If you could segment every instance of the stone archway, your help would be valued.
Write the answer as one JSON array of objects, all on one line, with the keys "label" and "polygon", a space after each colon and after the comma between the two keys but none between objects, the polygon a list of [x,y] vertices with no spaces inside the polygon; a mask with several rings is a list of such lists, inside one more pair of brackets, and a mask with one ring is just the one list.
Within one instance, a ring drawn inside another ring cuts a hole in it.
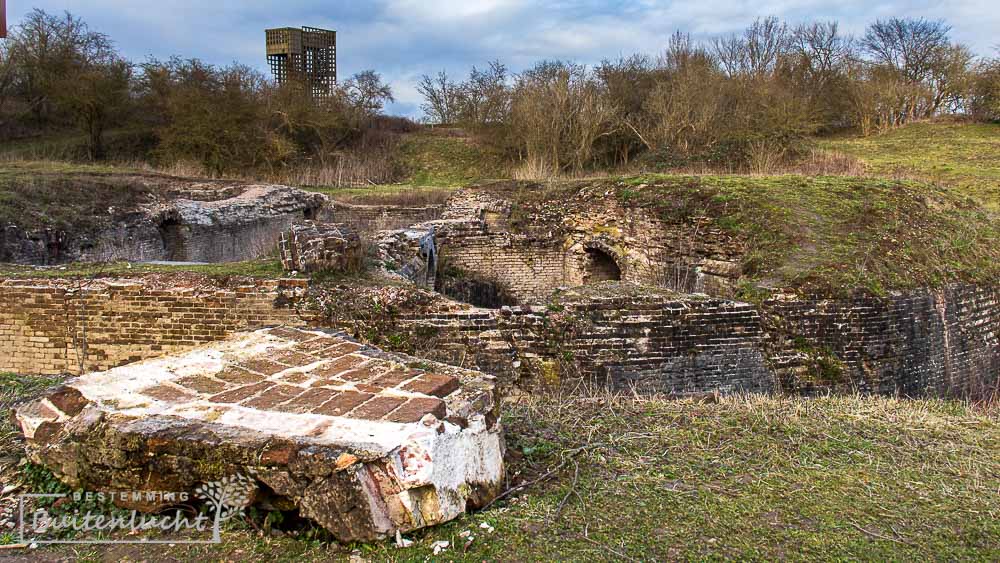
[{"label": "stone archway", "polygon": [[605,251],[599,248],[585,248],[583,280],[585,284],[592,284],[604,281],[619,281],[623,278],[621,268],[615,258]]},{"label": "stone archway", "polygon": [[628,261],[619,248],[607,241],[597,239],[583,240],[570,245],[566,248],[564,262],[564,279],[566,284],[571,286],[595,284],[606,281],[621,281],[628,278]]}]

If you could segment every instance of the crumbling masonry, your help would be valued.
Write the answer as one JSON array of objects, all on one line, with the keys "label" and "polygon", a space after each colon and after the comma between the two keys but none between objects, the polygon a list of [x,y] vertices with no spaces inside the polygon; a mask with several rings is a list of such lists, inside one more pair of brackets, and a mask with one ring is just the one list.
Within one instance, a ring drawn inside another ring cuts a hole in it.
[{"label": "crumbling masonry", "polygon": [[[255,475],[254,501],[300,511],[346,541],[384,537],[454,518],[468,507],[483,506],[498,493],[503,474],[503,443],[495,393],[582,381],[632,391],[684,395],[697,393],[784,392],[808,395],[833,392],[927,395],[961,394],[996,385],[1000,368],[1000,288],[961,285],[869,296],[830,298],[777,290],[756,304],[734,299],[742,277],[743,245],[702,217],[668,224],[640,209],[628,209],[593,185],[552,205],[519,210],[501,188],[459,191],[445,207],[405,208],[342,205],[288,187],[231,185],[221,197],[178,200],[146,209],[117,233],[128,249],[188,248],[186,256],[233,259],[240,250],[210,228],[225,216],[230,235],[279,249],[289,272],[344,271],[360,257],[374,259],[376,273],[363,280],[313,284],[306,280],[209,279],[186,274],[91,280],[6,280],[0,284],[0,371],[82,375],[17,413],[32,456],[75,487],[121,486],[187,490],[204,481],[240,472]],[[176,241],[165,234],[163,219],[176,216]]]}]

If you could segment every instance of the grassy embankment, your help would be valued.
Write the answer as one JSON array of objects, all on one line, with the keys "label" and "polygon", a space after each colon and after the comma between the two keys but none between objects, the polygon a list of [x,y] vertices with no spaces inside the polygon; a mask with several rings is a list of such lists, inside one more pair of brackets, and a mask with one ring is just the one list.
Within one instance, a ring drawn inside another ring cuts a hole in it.
[{"label": "grassy embankment", "polygon": [[940,121],[912,124],[881,135],[866,137],[838,137],[819,141],[819,146],[824,149],[842,152],[862,160],[870,174],[887,177],[902,177],[927,181],[952,188],[957,194],[973,197],[995,211],[1000,211],[1000,124],[973,124],[957,122]]},{"label": "grassy embankment", "polygon": [[1000,278],[1000,222],[997,215],[949,189],[919,182],[826,176],[816,177],[792,176],[756,177],[733,176],[701,177],[653,176],[627,179],[618,188],[618,197],[628,204],[649,207],[667,222],[709,216],[715,226],[738,237],[744,243],[744,274],[748,285],[796,289],[806,293],[838,295],[858,288],[879,295],[891,290],[941,286],[955,281],[995,285]]}]

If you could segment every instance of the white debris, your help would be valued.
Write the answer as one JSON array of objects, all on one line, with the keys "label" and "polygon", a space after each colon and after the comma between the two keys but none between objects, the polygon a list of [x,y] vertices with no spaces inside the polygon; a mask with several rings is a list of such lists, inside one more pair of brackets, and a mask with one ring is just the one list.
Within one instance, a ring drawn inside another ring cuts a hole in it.
[{"label": "white debris", "polygon": [[450,546],[450,542],[446,541],[437,541],[432,544],[433,554],[438,555],[444,551]]},{"label": "white debris", "polygon": [[484,529],[485,530],[489,533],[493,533],[496,529],[488,523],[484,522],[480,524],[480,528]]},{"label": "white debris", "polygon": [[414,542],[411,540],[403,538],[399,530],[396,530],[396,548],[407,548],[412,546]]}]

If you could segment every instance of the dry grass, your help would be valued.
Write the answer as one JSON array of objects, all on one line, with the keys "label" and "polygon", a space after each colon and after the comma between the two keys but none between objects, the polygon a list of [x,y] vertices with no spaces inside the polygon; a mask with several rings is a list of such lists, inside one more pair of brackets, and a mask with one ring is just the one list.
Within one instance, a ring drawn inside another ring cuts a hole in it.
[{"label": "dry grass", "polygon": [[967,123],[955,120],[941,119],[930,122],[915,123],[883,134],[869,137],[844,136],[821,140],[819,144],[823,148],[853,156],[863,162],[867,173],[881,177],[914,179],[933,182],[953,189],[957,195],[973,197],[994,210],[1000,210],[1000,123]]},{"label": "dry grass", "polygon": [[559,179],[564,179],[567,177],[557,169],[546,162],[539,159],[527,159],[516,165],[511,168],[510,175],[512,179],[520,181],[545,181]]},{"label": "dry grass", "polygon": [[779,169],[781,173],[790,174],[799,174],[807,176],[838,176],[859,177],[866,176],[867,172],[864,163],[852,156],[837,151],[820,149],[812,149],[806,156],[794,162],[783,164]]},{"label": "dry grass", "polygon": [[303,189],[327,195],[339,202],[360,205],[378,205],[408,207],[425,207],[443,205],[454,193],[457,188],[447,188],[396,184],[350,188],[322,187],[307,187]]},{"label": "dry grass", "polygon": [[[221,546],[175,546],[46,548],[32,554],[52,560],[67,556],[119,560],[293,558],[298,561],[346,560],[351,553],[371,560],[424,561],[432,557],[432,543],[442,540],[452,544],[440,557],[455,561],[512,560],[780,560],[788,558],[818,560],[996,560],[1000,555],[1000,497],[995,486],[1000,478],[1000,414],[949,401],[915,401],[873,397],[835,397],[816,399],[752,395],[677,401],[576,387],[511,398],[502,408],[508,448],[508,496],[488,509],[441,526],[405,535],[416,543],[409,549],[396,549],[389,541],[363,546],[340,546],[310,528],[290,530],[278,538],[260,534],[244,520],[224,532]],[[465,530],[476,538],[466,546]]]}]

